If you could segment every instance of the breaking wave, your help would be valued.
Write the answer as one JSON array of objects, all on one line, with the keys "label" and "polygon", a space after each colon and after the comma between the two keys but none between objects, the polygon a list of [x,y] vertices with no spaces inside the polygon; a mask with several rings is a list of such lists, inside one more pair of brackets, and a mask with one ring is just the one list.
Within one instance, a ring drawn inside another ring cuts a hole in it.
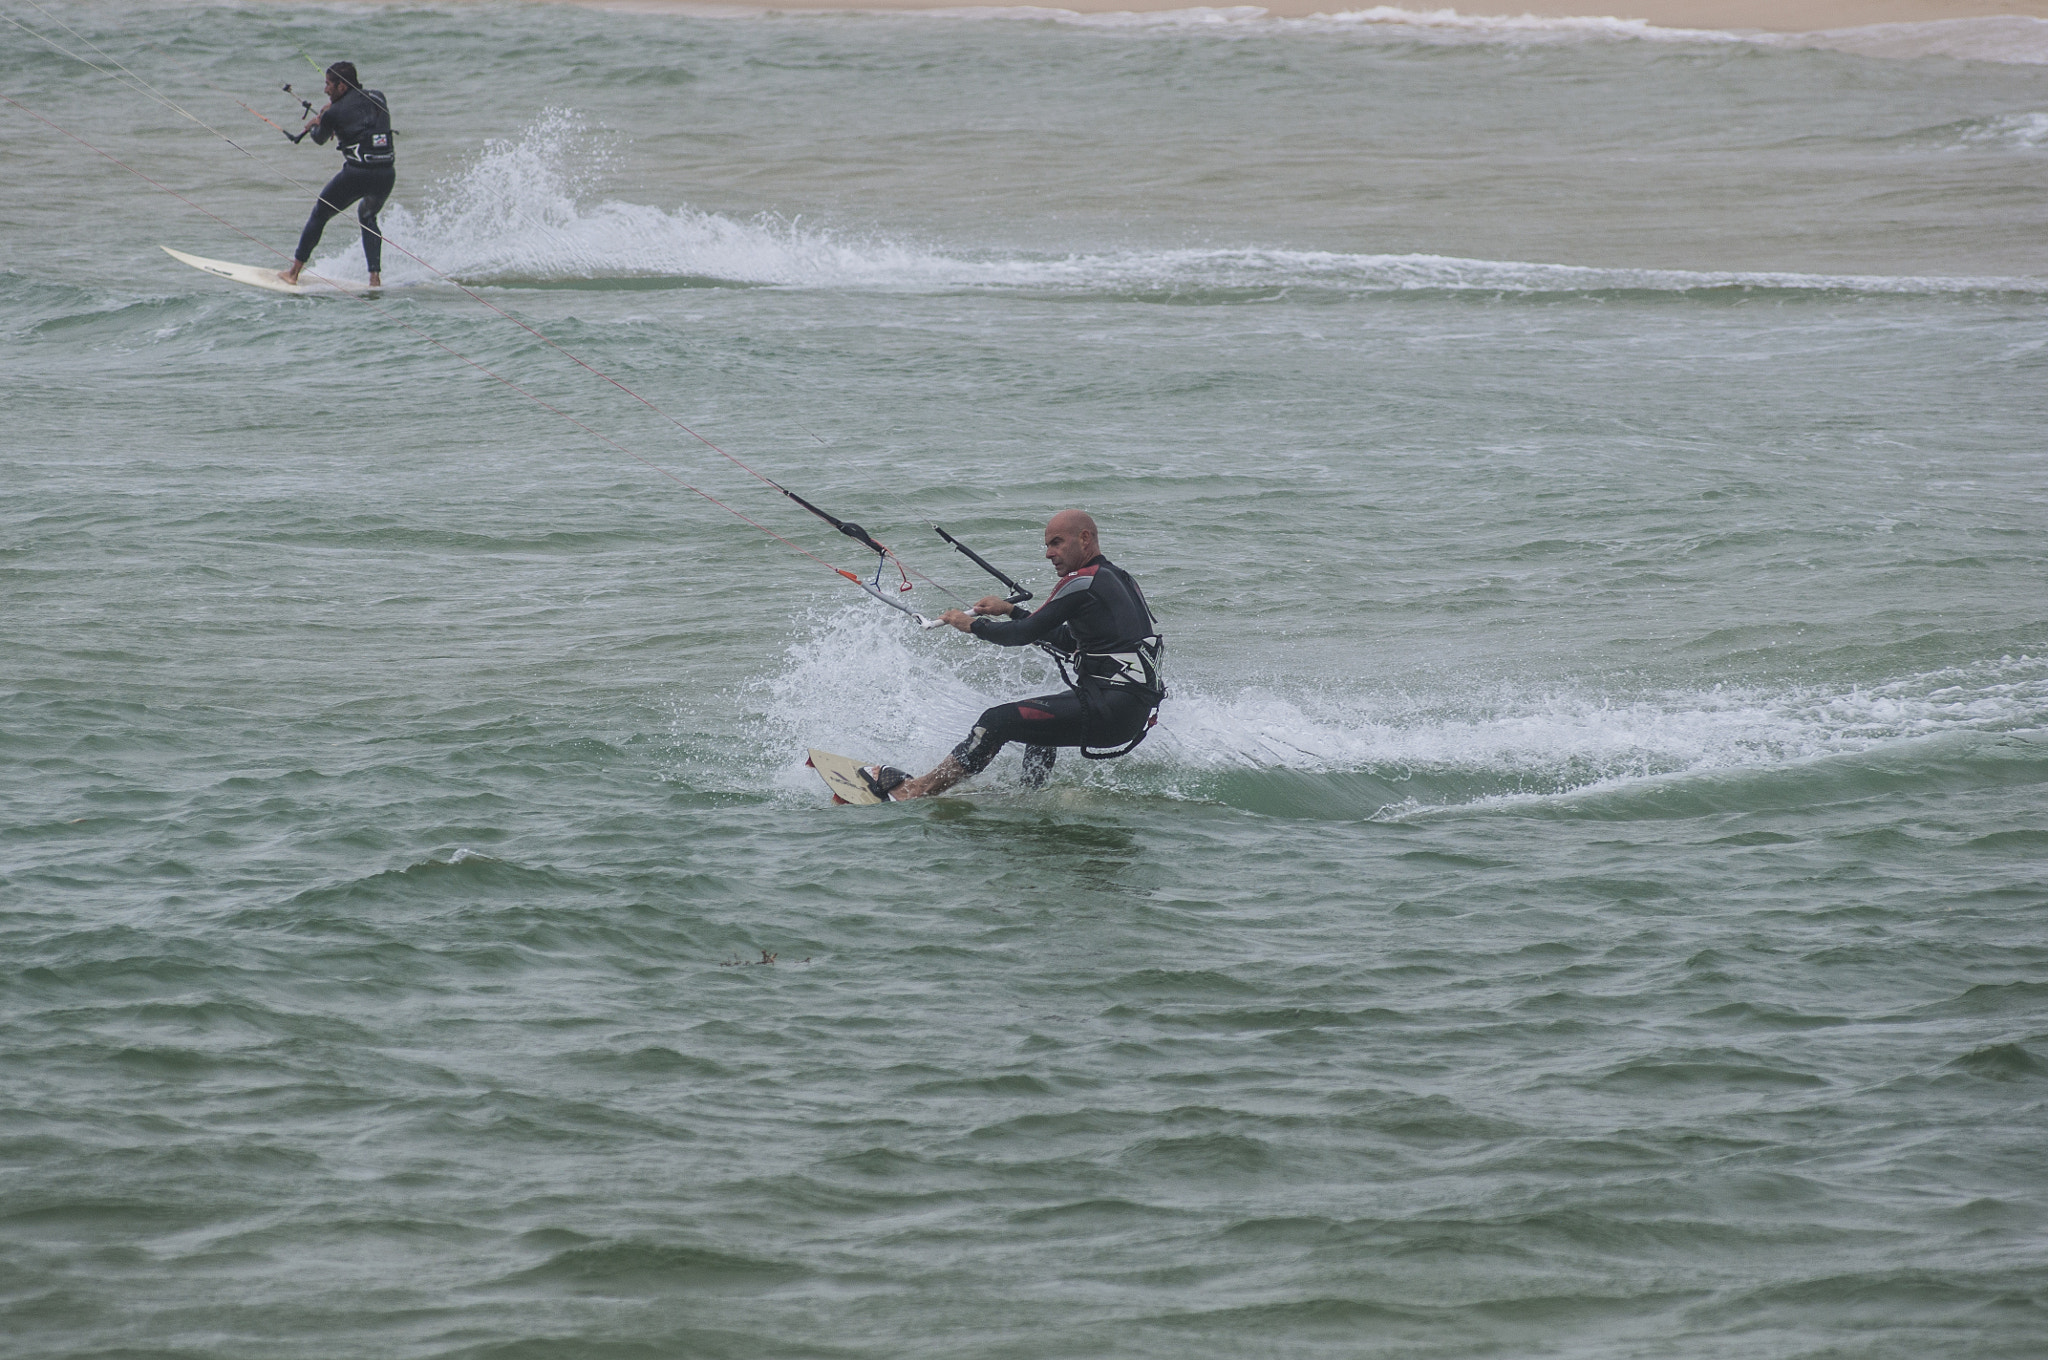
[{"label": "breaking wave", "polygon": [[1463,14],[1454,8],[1419,9],[1384,5],[1295,17],[1276,16],[1260,6],[1198,6],[1163,11],[1084,14],[1051,6],[1002,6],[945,8],[918,12],[915,18],[987,21],[1024,20],[1121,31],[1199,31],[1250,36],[1275,32],[1350,34],[1437,45],[1562,44],[1605,41],[1832,50],[1870,58],[1904,60],[1934,57],[2012,64],[2048,64],[2048,20],[2020,15],[1979,16],[1916,22],[1881,23],[1797,33],[1671,27],[1640,20],[1597,15],[1563,16]]},{"label": "breaking wave", "polygon": [[[2036,734],[2048,725],[2048,658],[2023,655],[1897,678],[1875,686],[1764,688],[1730,686],[1623,694],[1571,689],[1479,691],[1423,697],[1321,692],[1298,694],[1177,681],[1154,736],[1132,756],[1113,765],[1087,767],[1070,759],[1058,781],[1112,787],[1126,793],[1224,802],[1280,815],[1362,818],[1481,803],[1548,801],[1669,782],[1798,771],[1817,762],[1891,759],[1923,742]],[[756,776],[795,796],[820,797],[814,780],[789,753],[814,746],[922,769],[936,763],[988,705],[1059,686],[1049,666],[1031,654],[965,647],[950,630],[921,635],[856,604],[813,619],[807,635],[787,648],[776,671],[754,682]],[[1007,751],[980,786],[1001,791],[1014,777],[1016,753]]]},{"label": "breaking wave", "polygon": [[[669,209],[599,197],[594,189],[603,162],[576,114],[556,109],[515,138],[489,142],[464,169],[430,190],[426,207],[388,206],[383,221],[389,238],[465,283],[510,287],[759,286],[808,289],[929,291],[1004,290],[1049,294],[1230,301],[1293,293],[1366,295],[1432,291],[1501,294],[1697,293],[1711,291],[1822,291],[1861,294],[2048,293],[2048,280],[2035,278],[1881,276],[1611,268],[1414,254],[1366,254],[1245,246],[1047,254],[960,250],[843,231],[776,216],[737,219],[684,206]],[[315,261],[318,272],[343,280],[364,278],[361,254],[349,240]],[[432,282],[434,275],[401,254],[388,259],[387,282],[398,285]],[[2032,121],[1985,127],[1983,135],[2007,139],[2035,135]]]}]

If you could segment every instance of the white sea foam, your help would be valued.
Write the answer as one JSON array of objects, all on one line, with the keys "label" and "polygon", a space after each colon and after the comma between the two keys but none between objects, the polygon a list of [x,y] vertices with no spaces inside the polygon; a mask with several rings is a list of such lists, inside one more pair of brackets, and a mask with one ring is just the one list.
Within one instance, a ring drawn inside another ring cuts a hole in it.
[{"label": "white sea foam", "polygon": [[[416,209],[393,203],[382,216],[387,237],[443,273],[470,282],[666,276],[754,284],[826,287],[901,286],[947,281],[962,271],[947,258],[884,241],[843,239],[829,231],[774,217],[742,221],[685,207],[670,210],[612,199],[594,200],[591,187],[603,170],[602,144],[573,112],[550,109],[515,138],[488,141],[462,170],[428,190],[426,206]],[[388,259],[387,281],[398,283],[430,281],[434,274],[400,253]],[[344,275],[355,253],[353,246],[330,259]]]},{"label": "white sea foam", "polygon": [[2048,660],[2021,656],[1958,670],[1906,677],[1870,688],[1765,690],[1730,686],[1626,696],[1570,690],[1488,692],[1432,697],[1427,701],[1350,698],[1299,701],[1256,691],[1218,698],[1195,693],[1167,730],[1187,763],[1216,767],[1250,765],[1317,771],[1396,766],[1522,774],[1603,777],[1770,765],[1827,755],[1852,754],[1896,741],[1964,730],[1983,731],[2048,724]]},{"label": "white sea foam", "polygon": [[[506,284],[589,279],[672,278],[741,285],[847,290],[941,291],[970,289],[1175,296],[1300,291],[1366,294],[1429,290],[1509,294],[1638,291],[1674,293],[1718,289],[1837,291],[1870,294],[1933,294],[1993,291],[2048,292],[2048,280],[2030,278],[1889,276],[1610,268],[1418,254],[1383,255],[1243,246],[1216,248],[1136,249],[1060,255],[965,251],[837,230],[773,216],[740,220],[683,206],[672,209],[599,197],[592,188],[602,158],[591,151],[591,136],[573,113],[555,109],[512,139],[489,141],[463,170],[428,191],[424,208],[393,204],[382,220],[389,239],[463,282]],[[318,272],[342,279],[363,278],[360,251],[352,243],[334,245],[314,263]],[[386,281],[395,285],[432,281],[434,274],[396,250],[387,252]],[[2025,135],[2030,124],[2017,123],[1999,136]]]},{"label": "white sea foam", "polygon": [[1988,148],[2022,151],[2034,151],[2048,146],[2048,112],[2028,112],[1985,119],[1967,128],[1960,139],[1959,146],[1965,148]]},{"label": "white sea foam", "polygon": [[[1303,17],[1278,16],[1259,6],[1191,6],[1168,10],[1083,13],[1055,6],[999,5],[902,10],[878,3],[873,10],[779,11],[710,2],[687,7],[705,19],[839,22],[855,21],[1035,22],[1104,30],[1174,32],[1197,30],[1222,36],[1254,36],[1278,32],[1360,34],[1442,45],[1524,45],[1613,42],[1824,49],[1881,59],[1952,58],[2010,64],[2048,64],[2048,20],[2019,15],[1992,15],[1907,23],[1882,23],[1800,33],[1673,27],[1597,14],[1562,16],[1467,14],[1453,7],[1420,8],[1386,5],[1331,10]],[[627,11],[671,12],[669,0],[609,0],[603,7]]]},{"label": "white sea foam", "polygon": [[2048,64],[2048,20],[2016,15],[2006,15],[1912,23],[1889,23],[1795,35],[1775,35],[1766,40],[1780,45],[1819,47],[1865,56],[1898,59],[1941,57],[2012,64]]},{"label": "white sea foam", "polygon": [[1461,14],[1453,9],[1417,11],[1378,5],[1370,9],[1321,15],[1305,20],[1274,20],[1283,26],[1384,26],[1437,37],[1487,42],[1556,42],[1593,40],[1718,45],[1743,44],[1784,48],[1818,48],[1883,59],[1942,57],[2012,64],[2048,64],[2048,20],[2015,15],[1985,16],[1911,23],[1886,23],[1800,33],[1784,33],[1663,27],[1643,21],[1604,17],[1482,16]]},{"label": "white sea foam", "polygon": [[[1862,687],[1714,688],[1619,694],[1568,688],[1529,690],[1499,688],[1421,697],[1319,692],[1290,694],[1177,682],[1154,736],[1117,771],[1062,776],[1126,780],[1169,792],[1186,780],[1235,771],[1279,770],[1311,774],[1367,773],[1395,781],[1419,774],[1468,778],[1475,789],[1518,787],[1540,796],[1676,774],[1768,768],[1952,733],[2039,729],[2048,725],[2048,657],[2011,656]],[[784,790],[809,795],[815,782],[781,753],[815,746],[927,769],[965,734],[983,707],[1058,686],[1034,656],[969,645],[950,630],[923,635],[870,607],[851,604],[816,619],[755,688],[764,752]]]},{"label": "white sea foam", "polygon": [[1981,16],[1910,23],[1884,23],[1802,33],[1668,27],[1642,20],[1602,16],[1475,15],[1448,8],[1427,9],[1380,5],[1357,9],[1336,9],[1304,17],[1281,17],[1257,6],[1197,6],[1163,11],[1082,13],[1051,6],[1002,6],[942,8],[914,12],[886,11],[891,17],[941,20],[1053,22],[1068,26],[1131,31],[1201,31],[1250,36],[1275,32],[1364,34],[1442,45],[1514,44],[1521,45],[1615,42],[1823,49],[1882,59],[1941,57],[2012,64],[2048,64],[2048,20],[2016,15]]},{"label": "white sea foam", "polygon": [[[776,672],[757,681],[756,694],[768,747],[778,752],[814,747],[863,756],[885,753],[891,761],[927,769],[966,734],[976,716],[991,704],[1060,687],[1051,667],[1035,652],[1004,652],[967,641],[951,628],[926,632],[873,606],[854,604],[812,620],[806,635],[788,647]],[[811,789],[799,766],[777,768],[784,785]]]},{"label": "white sea foam", "polygon": [[1248,36],[1276,32],[1364,32],[1384,34],[1409,41],[1442,43],[1566,43],[1591,39],[1686,43],[1741,43],[1749,38],[1736,32],[1662,27],[1644,21],[1592,15],[1568,17],[1470,15],[1451,8],[1415,9],[1384,5],[1354,10],[1337,9],[1304,17],[1280,17],[1259,6],[1194,6],[1168,10],[1083,13],[1051,6],[966,6],[917,11],[914,17],[974,21],[1034,21],[1097,29],[1172,31],[1196,30]]}]

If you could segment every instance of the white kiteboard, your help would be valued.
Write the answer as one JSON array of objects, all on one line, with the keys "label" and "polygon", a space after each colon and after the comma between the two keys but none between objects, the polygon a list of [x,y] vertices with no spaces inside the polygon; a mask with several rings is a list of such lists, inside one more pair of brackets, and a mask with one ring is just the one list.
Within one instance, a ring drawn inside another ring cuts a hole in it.
[{"label": "white kiteboard", "polygon": [[807,763],[818,772],[838,804],[872,805],[887,801],[876,796],[861,777],[862,762],[847,757],[816,749],[809,749]]},{"label": "white kiteboard", "polygon": [[341,290],[335,285],[316,282],[296,285],[283,282],[275,268],[220,261],[192,255],[166,246],[160,246],[173,258],[200,271],[231,281],[265,290],[293,295],[330,294]]}]

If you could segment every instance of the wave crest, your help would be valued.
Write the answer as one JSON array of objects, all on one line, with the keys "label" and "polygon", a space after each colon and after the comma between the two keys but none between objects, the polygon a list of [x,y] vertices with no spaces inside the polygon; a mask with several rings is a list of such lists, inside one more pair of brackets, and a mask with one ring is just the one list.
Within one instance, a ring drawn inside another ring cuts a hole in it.
[{"label": "wave crest", "polygon": [[1013,6],[925,10],[920,17],[976,20],[1024,19],[1106,29],[1235,32],[1369,33],[1393,40],[1441,45],[1560,44],[1601,41],[1833,50],[1870,58],[1900,60],[1939,57],[2009,64],[2048,64],[2048,20],[2020,15],[1975,16],[1915,22],[1880,23],[1806,32],[1761,32],[1750,30],[1678,27],[1601,15],[1470,14],[1453,8],[1421,9],[1381,5],[1300,16],[1281,16],[1259,6],[1196,7],[1142,12],[1083,13],[1051,7]]},{"label": "wave crest", "polygon": [[[1319,799],[1350,816],[1615,790],[1674,776],[1710,778],[1787,769],[1817,760],[1867,757],[1926,740],[2039,731],[2048,725],[2048,658],[2017,656],[1908,676],[1867,687],[1737,687],[1620,694],[1571,688],[1488,690],[1412,697],[1341,692],[1291,693],[1176,681],[1153,738],[1124,761],[1060,775],[1138,793],[1300,808],[1308,816]],[[953,634],[919,634],[856,604],[813,620],[809,635],[788,647],[776,672],[755,682],[759,773],[791,793],[814,794],[814,782],[788,753],[812,746],[928,769],[960,738],[985,706],[1059,686],[1033,654],[964,647]],[[1006,752],[992,778],[1002,781],[1016,753]]]},{"label": "wave crest", "polygon": [[[387,206],[382,223],[389,239],[464,282],[505,286],[675,286],[682,284],[919,292],[985,290],[1227,303],[1303,292],[1355,296],[1432,291],[1510,295],[1647,293],[1676,295],[1715,291],[1817,291],[1865,294],[2045,293],[2048,281],[2034,278],[1881,276],[1615,268],[1414,254],[1367,254],[1263,247],[1136,249],[1083,253],[957,252],[882,237],[841,232],[772,215],[740,220],[683,206],[671,209],[595,197],[605,146],[573,112],[553,109],[513,139],[489,141],[464,169],[432,188],[426,207]],[[360,250],[339,244],[315,263],[320,273],[344,279],[364,278]],[[434,274],[395,251],[388,260],[388,284],[431,283]],[[1985,127],[1991,137],[2037,136],[2034,121]]]}]

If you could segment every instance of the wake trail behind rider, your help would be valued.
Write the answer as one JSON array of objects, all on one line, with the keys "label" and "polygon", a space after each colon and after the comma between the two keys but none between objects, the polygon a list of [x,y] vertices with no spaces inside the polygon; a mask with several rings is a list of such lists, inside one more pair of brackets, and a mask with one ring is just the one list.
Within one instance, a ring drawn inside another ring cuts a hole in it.
[{"label": "wake trail behind rider", "polygon": [[316,145],[336,140],[345,164],[323,189],[304,227],[290,267],[277,275],[282,281],[295,285],[329,221],[350,204],[357,203],[370,286],[381,286],[381,257],[383,238],[377,216],[396,183],[394,141],[387,102],[381,92],[362,88],[354,63],[341,61],[326,68],[324,88],[330,103],[303,127],[301,136],[310,133]]},{"label": "wake trail behind rider", "polygon": [[1054,653],[1070,686],[1065,692],[999,705],[984,711],[970,734],[935,769],[918,779],[884,766],[867,767],[862,775],[872,790],[889,802],[933,795],[986,768],[1009,741],[1025,744],[1025,782],[1036,787],[1050,774],[1058,746],[1080,747],[1091,758],[1125,754],[1144,738],[1165,695],[1160,669],[1163,640],[1137,581],[1101,554],[1095,520],[1079,509],[1056,513],[1045,527],[1045,555],[1062,577],[1041,608],[1033,612],[995,595],[977,601],[972,611],[948,610],[940,621],[1005,648],[1039,644]]}]

